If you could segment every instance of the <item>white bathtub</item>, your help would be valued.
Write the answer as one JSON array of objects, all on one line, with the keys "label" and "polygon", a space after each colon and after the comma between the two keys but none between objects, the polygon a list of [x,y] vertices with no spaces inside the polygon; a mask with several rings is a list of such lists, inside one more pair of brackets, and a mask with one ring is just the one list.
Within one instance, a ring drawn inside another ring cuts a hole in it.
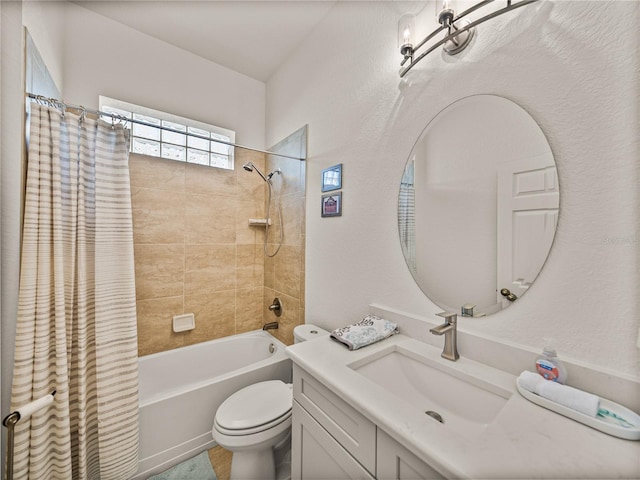
[{"label": "white bathtub", "polygon": [[259,330],[146,356],[139,358],[139,414],[140,430],[139,453],[139,469],[134,479],[144,479],[202,451],[215,446],[211,433],[215,412],[220,404],[231,394],[248,385],[264,380],[277,379],[291,383],[291,363],[284,351],[286,346],[266,332]]}]

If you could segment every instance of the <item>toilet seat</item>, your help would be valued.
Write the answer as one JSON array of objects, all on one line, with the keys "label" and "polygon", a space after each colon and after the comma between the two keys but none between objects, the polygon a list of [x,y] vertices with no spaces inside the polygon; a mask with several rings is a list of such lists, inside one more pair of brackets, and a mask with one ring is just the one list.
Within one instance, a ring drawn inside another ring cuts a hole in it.
[{"label": "toilet seat", "polygon": [[233,394],[221,404],[216,413],[213,427],[222,434],[232,436],[239,436],[255,434],[272,428],[290,419],[293,399],[292,386],[279,380],[271,380],[257,383],[244,388]]},{"label": "toilet seat", "polygon": [[246,436],[262,432],[273,428],[284,422],[288,421],[289,427],[291,423],[291,410],[284,415],[268,423],[251,428],[243,429],[229,429],[222,427],[214,418],[214,427],[216,431],[222,434],[230,436]]}]

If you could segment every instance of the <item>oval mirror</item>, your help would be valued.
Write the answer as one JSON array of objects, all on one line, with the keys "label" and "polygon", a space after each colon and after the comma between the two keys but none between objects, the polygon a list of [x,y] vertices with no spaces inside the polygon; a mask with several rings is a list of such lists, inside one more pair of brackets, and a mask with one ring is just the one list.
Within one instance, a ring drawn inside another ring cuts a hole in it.
[{"label": "oval mirror", "polygon": [[524,109],[507,99],[491,95],[476,95],[459,100],[442,110],[427,126],[413,148],[406,165],[399,192],[398,221],[401,244],[408,267],[423,292],[442,309],[468,316],[484,316],[504,309],[523,295],[538,275],[546,259],[554,238],[559,209],[559,187],[555,163],[549,144],[539,126]]}]

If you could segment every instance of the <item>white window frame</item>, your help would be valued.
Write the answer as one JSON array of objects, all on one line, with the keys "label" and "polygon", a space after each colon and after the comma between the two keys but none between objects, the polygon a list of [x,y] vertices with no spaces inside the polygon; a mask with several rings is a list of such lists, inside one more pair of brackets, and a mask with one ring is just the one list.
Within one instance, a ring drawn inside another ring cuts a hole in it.
[{"label": "white window frame", "polygon": [[[130,152],[194,164],[230,170],[234,170],[235,131],[141,106],[104,96],[99,96],[99,108],[106,113],[117,113],[128,118],[136,118],[149,123],[150,126],[127,122],[125,128],[130,129]],[[174,132],[160,128],[164,126],[184,133]],[[112,120],[108,117],[103,117],[107,121]],[[222,143],[215,140],[221,140],[227,143]],[[153,126],[157,122],[157,127]]]}]

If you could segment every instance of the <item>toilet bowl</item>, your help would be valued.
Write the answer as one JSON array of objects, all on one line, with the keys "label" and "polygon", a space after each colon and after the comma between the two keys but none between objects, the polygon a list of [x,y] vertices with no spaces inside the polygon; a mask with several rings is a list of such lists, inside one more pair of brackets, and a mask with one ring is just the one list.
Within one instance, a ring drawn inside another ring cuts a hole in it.
[{"label": "toilet bowl", "polygon": [[292,400],[292,386],[279,380],[271,380],[257,383],[244,388],[230,396],[221,404],[216,413],[212,433],[214,440],[222,447],[233,452],[231,471],[231,479],[275,479],[275,467],[273,447],[287,438],[290,433]]},{"label": "toilet bowl", "polygon": [[[291,413],[293,402],[292,385],[278,380],[262,381],[245,387],[228,397],[216,411],[212,433],[214,440],[222,447],[232,452],[231,480],[273,480],[277,477],[274,456],[274,447],[286,441],[291,432]],[[320,328],[308,325],[303,325],[294,329],[296,343],[329,334]]]}]

